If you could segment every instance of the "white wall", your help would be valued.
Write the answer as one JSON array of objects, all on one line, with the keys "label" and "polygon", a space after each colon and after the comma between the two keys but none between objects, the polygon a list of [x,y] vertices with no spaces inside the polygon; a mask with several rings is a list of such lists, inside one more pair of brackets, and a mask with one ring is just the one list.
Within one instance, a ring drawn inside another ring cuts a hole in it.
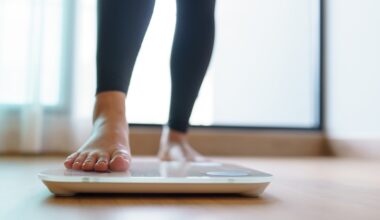
[{"label": "white wall", "polygon": [[316,125],[318,120],[317,90],[318,61],[315,57],[318,46],[318,38],[319,22],[317,14],[319,12],[318,1],[292,0],[283,1],[279,0],[240,0],[238,5],[235,1],[221,1],[217,3],[216,18],[216,39],[212,65],[212,71],[215,72],[214,79],[214,123],[219,124],[248,125],[265,126],[312,127]]},{"label": "white wall", "polygon": [[380,140],[380,12],[380,1],[376,0],[333,0],[326,1],[327,11],[327,86],[327,118],[326,122],[328,135],[334,139],[376,139]]}]

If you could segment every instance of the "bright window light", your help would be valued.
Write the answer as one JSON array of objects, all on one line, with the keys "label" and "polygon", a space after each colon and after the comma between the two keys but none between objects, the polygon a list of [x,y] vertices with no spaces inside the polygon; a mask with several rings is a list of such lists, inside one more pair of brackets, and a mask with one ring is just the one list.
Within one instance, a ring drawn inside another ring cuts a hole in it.
[{"label": "bright window light", "polygon": [[[238,1],[218,1],[216,5],[216,38],[214,52],[210,66],[191,117],[191,125],[217,125],[313,128],[319,125],[319,9],[319,0],[240,0]],[[67,23],[62,11],[65,0],[2,0],[0,4],[0,106],[22,105],[32,102],[39,102],[46,106],[55,106],[66,102],[77,116],[91,117],[94,98],[96,77],[95,61],[96,45],[96,1],[91,0],[71,1],[77,6],[73,24]],[[175,1],[156,1],[154,13],[135,66],[127,100],[127,116],[130,123],[164,124],[168,119],[170,96],[170,73],[169,62],[175,24]],[[73,73],[63,73],[61,68],[67,64],[61,53],[63,47],[73,47],[74,69]],[[65,45],[63,24],[75,26],[74,44]],[[71,98],[64,94],[72,94]]]},{"label": "bright window light", "polygon": [[0,2],[0,105],[22,105],[37,101],[44,105],[48,105],[53,106],[59,104],[60,80],[61,51],[62,43],[61,34],[62,26],[62,0],[4,0]]}]

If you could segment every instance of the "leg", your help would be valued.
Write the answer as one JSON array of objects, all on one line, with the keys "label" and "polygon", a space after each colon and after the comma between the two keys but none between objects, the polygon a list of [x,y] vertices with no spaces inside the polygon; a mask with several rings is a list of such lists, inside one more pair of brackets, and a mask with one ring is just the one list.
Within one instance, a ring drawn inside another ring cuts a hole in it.
[{"label": "leg", "polygon": [[[177,20],[171,59],[171,79],[172,83],[171,102],[169,120],[169,126],[170,130],[167,134],[163,133],[160,155],[161,159],[168,159],[168,142],[187,143],[187,132],[189,124],[189,119],[196,99],[209,64],[212,53],[214,40],[215,29],[214,18],[215,0],[177,0]],[[192,160],[195,158],[191,155],[186,155],[188,160]],[[194,152],[189,145],[182,144],[188,146],[188,150]],[[167,143],[165,145],[165,139],[168,139]]]},{"label": "leg", "polygon": [[98,0],[98,33],[97,56],[97,81],[96,100],[93,115],[93,130],[91,135],[85,143],[74,153],[67,158],[64,164],[68,169],[104,171],[109,169],[115,171],[123,171],[127,170],[131,161],[128,134],[128,125],[125,116],[125,99],[134,65],[139,50],[142,42],[152,14],[154,5],[154,0]]},{"label": "leg", "polygon": [[104,91],[119,91],[127,93],[128,88],[131,76],[136,59],[152,15],[154,6],[154,0],[98,0],[98,19],[97,62],[97,94]]}]

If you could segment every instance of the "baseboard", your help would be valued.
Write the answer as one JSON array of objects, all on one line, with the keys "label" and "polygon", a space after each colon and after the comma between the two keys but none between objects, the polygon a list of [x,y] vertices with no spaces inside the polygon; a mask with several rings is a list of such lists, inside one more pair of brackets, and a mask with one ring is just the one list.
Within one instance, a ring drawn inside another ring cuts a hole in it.
[{"label": "baseboard", "polygon": [[[195,149],[206,156],[319,156],[328,154],[323,133],[316,131],[270,130],[232,129],[210,128],[191,128],[189,134],[190,142]],[[161,131],[160,127],[145,127],[133,126],[130,130],[130,138],[132,154],[134,155],[151,156],[156,155],[158,151],[159,142]],[[0,154],[14,155],[21,154],[30,154],[67,155],[77,148],[67,148],[67,141],[54,139],[54,145],[50,141],[39,151],[27,152],[21,151],[19,147],[9,147],[4,151],[0,152]],[[88,135],[82,135],[80,139],[85,139]],[[72,144],[68,146],[78,146],[79,142],[76,145]]]},{"label": "baseboard", "polygon": [[341,157],[367,158],[380,159],[380,138],[340,138],[328,137],[328,148],[331,154],[331,155]]},{"label": "baseboard", "polygon": [[[205,155],[224,156],[318,156],[327,154],[324,136],[321,132],[303,131],[264,131],[237,129],[217,129],[193,128],[190,132],[189,138],[191,143],[195,149]],[[131,129],[131,139],[132,153],[136,155],[155,155],[158,150],[158,146],[161,130],[158,128],[141,128],[135,127]]]}]

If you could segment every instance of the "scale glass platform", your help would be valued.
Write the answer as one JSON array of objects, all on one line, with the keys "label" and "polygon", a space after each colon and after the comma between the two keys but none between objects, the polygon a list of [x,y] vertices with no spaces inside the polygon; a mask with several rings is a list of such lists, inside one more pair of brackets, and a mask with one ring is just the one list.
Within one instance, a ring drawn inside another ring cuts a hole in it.
[{"label": "scale glass platform", "polygon": [[79,171],[66,169],[56,169],[44,171],[38,174],[39,177],[52,193],[59,196],[71,196],[80,193],[181,193],[212,194],[221,193],[226,194],[233,193],[246,194],[252,196],[257,196],[261,194],[272,180],[272,175],[256,170],[230,164],[214,162],[171,162],[149,161],[139,161],[137,160],[132,162],[131,169],[127,172],[107,172],[103,173]]}]

